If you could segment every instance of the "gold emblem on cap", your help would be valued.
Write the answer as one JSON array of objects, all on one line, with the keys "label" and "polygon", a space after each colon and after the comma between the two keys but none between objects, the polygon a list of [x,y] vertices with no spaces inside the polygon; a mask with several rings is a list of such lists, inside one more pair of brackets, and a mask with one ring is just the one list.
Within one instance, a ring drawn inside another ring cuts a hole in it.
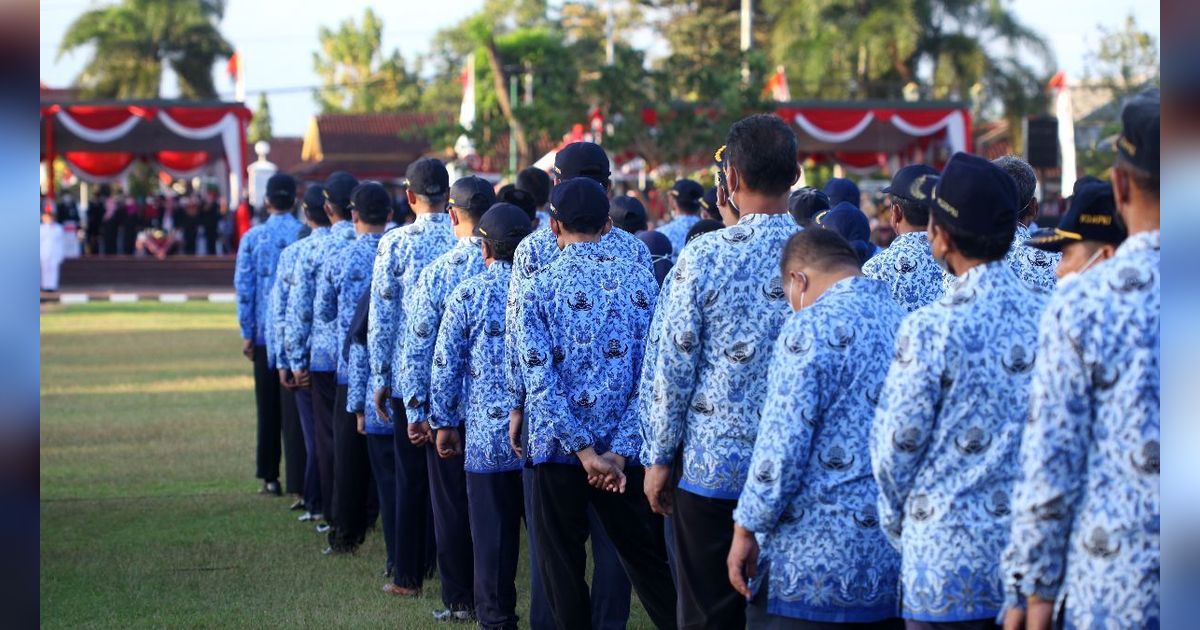
[{"label": "gold emblem on cap", "polygon": [[719,163],[723,160],[723,155],[728,145],[723,145],[717,149],[714,154],[714,160]]},{"label": "gold emblem on cap", "polygon": [[1078,221],[1082,224],[1105,225],[1112,225],[1112,217],[1108,215],[1088,214],[1081,214]]},{"label": "gold emblem on cap", "polygon": [[1060,229],[1061,228],[1055,228],[1055,232],[1057,235],[1075,240],[1084,240],[1081,234]]},{"label": "gold emblem on cap", "polygon": [[926,197],[922,190],[922,187],[929,176],[930,175],[921,175],[915,180],[910,187],[910,195],[917,200],[924,200]]},{"label": "gold emblem on cap", "polygon": [[1117,142],[1123,150],[1131,156],[1136,156],[1137,148],[1130,140],[1123,136],[1119,136]]},{"label": "gold emblem on cap", "polygon": [[936,187],[932,192],[932,196],[934,200],[941,209],[954,218],[959,218],[959,211],[953,206],[936,194],[938,193]]},{"label": "gold emblem on cap", "polygon": [[481,227],[476,228],[478,229],[479,233],[483,235],[483,236],[487,236],[488,235],[486,231]]}]

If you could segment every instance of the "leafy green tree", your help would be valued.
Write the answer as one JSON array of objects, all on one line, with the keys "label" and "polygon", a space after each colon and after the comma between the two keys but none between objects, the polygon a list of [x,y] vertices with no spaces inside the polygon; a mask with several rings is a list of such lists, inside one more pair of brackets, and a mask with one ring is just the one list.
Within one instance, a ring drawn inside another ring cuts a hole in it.
[{"label": "leafy green tree", "polygon": [[315,91],[314,96],[323,113],[374,113],[413,109],[420,103],[420,83],[415,72],[410,72],[398,50],[385,54],[382,49],[383,22],[369,7],[364,13],[361,26],[352,19],[344,20],[335,31],[323,26],[319,31],[320,51],[313,54],[314,69],[322,79],[322,87]]},{"label": "leafy green tree", "polygon": [[219,58],[228,58],[234,51],[217,28],[225,9],[224,0],[120,0],[120,2],[91,9],[79,16],[68,28],[59,46],[58,57],[85,46],[93,47],[92,56],[77,79],[76,84],[87,98],[159,98],[164,66],[169,67],[177,75],[181,96],[190,99],[210,99],[216,97],[212,69]]},{"label": "leafy green tree", "polygon": [[1085,79],[1094,79],[1114,94],[1118,99],[1129,95],[1148,84],[1158,85],[1160,77],[1159,54],[1155,37],[1140,28],[1134,16],[1131,12],[1119,28],[1098,27],[1100,37],[1097,47],[1088,53]]},{"label": "leafy green tree", "polygon": [[253,144],[261,140],[270,141],[273,137],[271,115],[268,100],[265,93],[260,93],[258,103],[248,128],[247,136],[250,143]]}]

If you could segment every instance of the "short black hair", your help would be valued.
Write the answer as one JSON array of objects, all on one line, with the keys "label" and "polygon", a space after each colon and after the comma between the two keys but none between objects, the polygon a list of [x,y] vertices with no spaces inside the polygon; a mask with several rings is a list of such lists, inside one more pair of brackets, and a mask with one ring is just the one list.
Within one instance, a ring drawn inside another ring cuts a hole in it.
[{"label": "short black hair", "polygon": [[822,271],[829,271],[840,268],[852,267],[858,270],[861,266],[859,254],[842,236],[832,230],[820,229],[806,229],[795,233],[789,238],[784,247],[780,262],[781,275],[786,275],[789,265],[801,265],[813,267]]},{"label": "short black hair", "polygon": [[891,195],[892,202],[900,211],[906,222],[912,225],[922,227],[927,226],[929,219],[929,207],[923,202],[908,199],[894,195]]},{"label": "short black hair", "polygon": [[314,208],[302,204],[303,206],[305,216],[314,224],[319,227],[331,225],[331,221],[324,209],[324,205],[320,205]]},{"label": "short black hair", "polygon": [[344,220],[350,220],[352,217],[351,210],[348,206],[344,207],[337,204],[328,198],[326,204],[333,209],[333,213],[341,219]]},{"label": "short black hair", "polygon": [[1114,167],[1129,176],[1135,186],[1140,190],[1158,199],[1160,194],[1160,179],[1158,175],[1153,175],[1122,158],[1119,155],[1115,161]]},{"label": "short black hair", "polygon": [[445,210],[448,204],[449,194],[448,190],[444,192],[436,195],[427,195],[418,193],[414,193],[417,198],[423,203],[431,207],[437,208],[441,211]]},{"label": "short black hair", "polygon": [[798,144],[794,132],[782,119],[773,114],[755,114],[732,124],[726,140],[726,150],[724,155],[726,162],[736,168],[746,186],[750,189],[767,195],[778,195],[787,192],[795,182],[798,175]]},{"label": "short black hair", "polygon": [[531,193],[538,207],[542,207],[548,202],[551,186],[550,176],[543,170],[531,166],[520,171],[517,176],[515,184],[516,188]]},{"label": "short black hair", "polygon": [[519,242],[512,242],[492,240],[488,239],[486,242],[489,248],[492,258],[499,261],[512,262]]},{"label": "short black hair", "polygon": [[564,228],[569,232],[586,235],[596,235],[608,222],[609,218],[606,214],[593,216],[573,217],[571,221],[566,221],[556,218]]},{"label": "short black hair", "polygon": [[948,236],[960,253],[969,258],[987,261],[993,261],[1003,259],[1007,254],[1013,243],[1014,233],[1004,230],[988,234],[981,234],[969,232],[938,220],[936,213],[930,213],[931,221],[947,232]]}]

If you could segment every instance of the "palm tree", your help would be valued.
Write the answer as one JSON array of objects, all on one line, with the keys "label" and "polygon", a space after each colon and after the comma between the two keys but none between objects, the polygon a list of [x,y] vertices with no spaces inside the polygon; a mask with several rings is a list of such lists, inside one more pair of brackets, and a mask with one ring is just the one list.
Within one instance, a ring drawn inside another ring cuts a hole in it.
[{"label": "palm tree", "polygon": [[228,58],[233,52],[232,46],[221,34],[217,27],[225,8],[225,0],[121,0],[116,4],[92,9],[79,16],[69,27],[59,47],[58,56],[88,45],[94,46],[93,56],[76,81],[83,94],[95,98],[158,98],[164,63],[177,74],[181,96],[190,99],[208,99],[216,97],[211,69],[219,58]]}]

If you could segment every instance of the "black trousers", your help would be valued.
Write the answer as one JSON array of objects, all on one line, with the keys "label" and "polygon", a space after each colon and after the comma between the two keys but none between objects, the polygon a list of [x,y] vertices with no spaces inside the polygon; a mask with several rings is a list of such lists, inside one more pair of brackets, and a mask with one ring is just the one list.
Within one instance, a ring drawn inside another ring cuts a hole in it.
[{"label": "black trousers", "polygon": [[516,612],[516,577],[519,559],[521,522],[523,511],[523,496],[521,470],[486,474],[466,472],[466,483],[474,558],[474,606],[480,627],[486,630],[516,630],[518,619]]},{"label": "black trousers", "polygon": [[307,511],[313,514],[322,514],[320,478],[313,413],[312,392],[310,388],[302,388],[294,392],[306,455],[305,462],[303,497]]},{"label": "black trousers", "polygon": [[369,494],[375,490],[371,487],[370,466],[365,436],[358,433],[356,415],[346,411],[347,385],[337,384],[336,389],[335,404],[333,412],[334,472],[335,495],[333,529],[330,533],[330,545],[340,549],[351,549],[361,544],[365,538],[368,522],[368,510]]},{"label": "black trousers", "polygon": [[315,440],[318,462],[322,504],[319,511],[325,516],[326,520],[333,522],[336,490],[334,481],[335,473],[335,454],[333,436],[333,415],[336,393],[336,374],[332,372],[310,372]]},{"label": "black trousers", "polygon": [[289,494],[300,495],[304,492],[305,478],[306,454],[303,433],[300,422],[297,396],[293,390],[280,386],[281,421],[282,425],[284,470],[286,479],[285,492]]},{"label": "black trousers", "polygon": [[438,457],[435,444],[426,445],[430,493],[434,522],[434,530],[437,548],[437,561],[441,583],[442,600],[445,606],[452,610],[469,610],[474,608],[475,597],[474,590],[472,537],[463,456],[446,459]]},{"label": "black trousers", "polygon": [[534,525],[539,564],[550,605],[558,627],[571,630],[591,628],[591,608],[589,591],[584,576],[586,561],[585,544],[588,527],[587,506],[592,505],[614,545],[639,598],[655,625],[660,628],[676,628],[676,593],[668,566],[661,518],[652,513],[643,493],[636,491],[643,486],[644,472],[639,466],[626,469],[627,491],[619,494],[602,491],[587,484],[586,475],[582,467],[568,464],[541,464],[534,467]]},{"label": "black trousers", "polygon": [[386,567],[394,570],[396,562],[396,475],[397,469],[393,434],[368,434],[366,438],[368,454],[379,502],[386,550]]},{"label": "black trousers", "polygon": [[679,591],[678,610],[680,628],[715,628],[744,627],[746,601],[729,583],[726,562],[733,536],[733,514],[737,501],[705,497],[676,488],[672,521],[676,546],[673,555],[677,564],[675,572]]},{"label": "black trousers", "polygon": [[393,580],[395,585],[406,588],[420,588],[426,578],[430,576],[436,561],[436,549],[430,493],[426,447],[413,446],[407,436],[407,422],[403,404],[393,398],[391,402],[392,417],[395,428],[394,443],[396,467],[396,505],[395,509],[396,547]]},{"label": "black trousers", "polygon": [[264,345],[255,345],[253,353],[253,370],[255,386],[257,423],[256,477],[268,481],[278,481],[280,474],[282,415],[280,401],[281,395],[277,372],[269,368],[266,350]]}]

